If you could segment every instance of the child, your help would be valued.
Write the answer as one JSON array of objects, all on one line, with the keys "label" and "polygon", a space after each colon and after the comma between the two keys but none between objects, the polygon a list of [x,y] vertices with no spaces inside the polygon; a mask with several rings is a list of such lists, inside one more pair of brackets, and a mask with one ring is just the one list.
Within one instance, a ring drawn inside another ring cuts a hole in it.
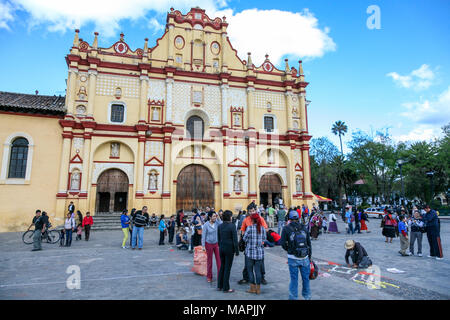
[{"label": "child", "polygon": [[179,231],[176,237],[176,245],[179,250],[188,250],[188,240],[187,236],[186,231],[183,227],[179,228]]},{"label": "child", "polygon": [[327,223],[328,225],[327,219],[328,218],[324,217],[323,216],[322,227],[324,231],[324,233],[327,233]]},{"label": "child", "polygon": [[60,232],[60,246],[64,246],[65,244],[65,229],[61,229]]},{"label": "child", "polygon": [[407,224],[407,220],[405,215],[400,216],[400,221],[398,225],[398,230],[400,237],[400,244],[401,248],[399,252],[402,256],[409,256],[412,254],[408,252],[405,251],[409,248],[408,229]]}]

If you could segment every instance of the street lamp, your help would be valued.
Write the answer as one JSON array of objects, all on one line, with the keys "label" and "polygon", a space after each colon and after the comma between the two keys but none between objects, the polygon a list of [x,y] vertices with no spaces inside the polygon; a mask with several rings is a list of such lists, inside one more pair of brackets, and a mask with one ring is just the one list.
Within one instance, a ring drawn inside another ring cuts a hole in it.
[{"label": "street lamp", "polygon": [[431,177],[431,199],[430,201],[431,203],[434,197],[434,178],[433,180],[435,172],[436,171],[431,170],[425,173],[428,175],[426,176]]},{"label": "street lamp", "polygon": [[405,162],[406,164],[406,161],[402,159],[399,159],[397,162],[398,166],[400,167],[401,183],[401,192],[402,196],[401,205],[403,205],[404,193],[403,178],[402,171],[402,167]]}]

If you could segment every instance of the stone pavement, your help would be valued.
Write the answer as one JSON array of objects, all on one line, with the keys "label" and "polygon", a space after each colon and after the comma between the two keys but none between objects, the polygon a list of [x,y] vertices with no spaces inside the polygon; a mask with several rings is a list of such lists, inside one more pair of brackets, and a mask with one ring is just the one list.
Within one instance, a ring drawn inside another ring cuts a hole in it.
[{"label": "stone pavement", "polygon": [[[247,286],[235,283],[241,278],[244,259],[243,254],[235,258],[231,275],[231,287],[237,291],[229,295],[215,290],[216,275],[212,284],[208,284],[205,277],[198,276],[190,271],[193,264],[193,255],[168,245],[158,246],[159,232],[155,229],[147,229],[144,236],[144,247],[142,251],[121,248],[122,231],[92,231],[90,242],[73,240],[71,248],[61,247],[57,244],[43,244],[43,251],[31,252],[32,246],[23,244],[20,233],[0,233],[0,299],[65,299],[192,299],[221,300],[288,299],[289,274],[285,252],[279,246],[266,249],[265,261],[267,285],[262,286],[262,296],[245,293]],[[379,227],[380,220],[371,218],[369,227],[372,232],[351,236],[345,235],[345,226],[342,221],[337,222],[341,234],[321,234],[318,241],[313,241],[313,258],[320,267],[320,276],[311,282],[312,298],[338,300],[381,299],[385,300],[450,299],[450,261],[448,257],[450,242],[450,221],[441,221],[441,238],[444,251],[444,260],[438,261],[428,258],[429,248],[425,234],[423,248],[424,257],[403,257],[399,255],[399,238],[394,239],[392,244],[385,243]],[[381,281],[371,281],[365,271],[346,268],[344,257],[344,241],[351,238],[362,243],[375,265],[379,267],[380,277],[371,277]],[[79,267],[81,279],[81,289],[68,289],[66,282],[75,273],[69,266]],[[407,272],[399,274],[389,273],[386,268],[396,268]]]}]

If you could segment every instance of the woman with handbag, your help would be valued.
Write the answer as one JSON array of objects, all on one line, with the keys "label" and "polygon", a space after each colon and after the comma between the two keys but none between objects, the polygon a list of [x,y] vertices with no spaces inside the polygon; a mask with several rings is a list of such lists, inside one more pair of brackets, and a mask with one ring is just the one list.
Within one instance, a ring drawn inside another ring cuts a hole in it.
[{"label": "woman with handbag", "polygon": [[329,220],[328,233],[332,232],[339,233],[337,225],[337,219],[334,213],[334,211],[331,211],[330,215],[329,213]]},{"label": "woman with handbag", "polygon": [[159,225],[160,236],[159,245],[164,245],[164,240],[165,236],[167,233],[167,227],[164,220],[164,215],[161,215]]}]

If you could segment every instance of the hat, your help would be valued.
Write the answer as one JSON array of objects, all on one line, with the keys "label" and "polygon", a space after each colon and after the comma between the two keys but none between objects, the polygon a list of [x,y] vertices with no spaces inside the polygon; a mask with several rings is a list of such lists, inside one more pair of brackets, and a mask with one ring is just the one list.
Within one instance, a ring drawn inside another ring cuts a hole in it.
[{"label": "hat", "polygon": [[354,240],[347,240],[345,243],[345,248],[349,250],[349,249],[353,249],[355,245],[355,244]]},{"label": "hat", "polygon": [[298,219],[299,217],[298,212],[294,210],[291,210],[289,213],[289,219],[294,220]]}]

